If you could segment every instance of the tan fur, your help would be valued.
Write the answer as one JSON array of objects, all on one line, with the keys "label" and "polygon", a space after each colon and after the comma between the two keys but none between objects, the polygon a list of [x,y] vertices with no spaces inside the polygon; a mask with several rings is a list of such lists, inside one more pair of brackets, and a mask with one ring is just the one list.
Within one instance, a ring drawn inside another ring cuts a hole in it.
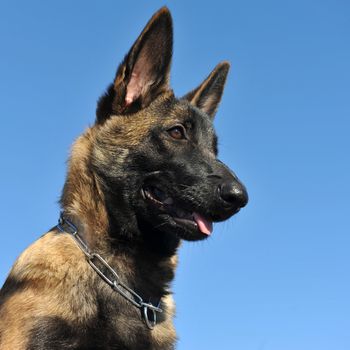
[{"label": "tan fur", "polygon": [[176,332],[172,320],[175,314],[175,304],[172,296],[168,295],[162,299],[162,304],[165,305],[165,308],[167,315],[165,322],[156,325],[154,329],[151,334],[155,342],[161,350],[165,344],[173,343],[176,339]]},{"label": "tan fur", "polygon": [[[65,234],[62,234],[50,232],[37,241],[26,250],[19,258],[15,264],[11,274],[19,280],[23,280],[28,282],[27,287],[20,293],[24,295],[34,293],[35,297],[32,305],[34,314],[51,314],[59,316],[65,319],[73,320],[78,319],[85,320],[96,311],[95,306],[89,296],[90,292],[81,294],[81,288],[79,294],[76,287],[88,286],[93,276],[93,272],[87,263],[83,254],[71,237]],[[71,304],[66,305],[67,301]]]},{"label": "tan fur", "polygon": [[73,321],[77,320],[84,321],[96,312],[95,300],[91,297],[91,292],[88,288],[94,275],[83,255],[72,238],[66,235],[50,232],[38,240],[22,253],[16,262],[9,276],[25,283],[24,287],[8,299],[1,310],[0,317],[1,349],[23,349],[26,342],[26,334],[35,319],[49,315],[60,317],[65,320]]},{"label": "tan fur", "polygon": [[[107,231],[108,222],[103,193],[100,189],[94,174],[89,168],[89,158],[91,157],[92,147],[95,140],[95,128],[89,128],[76,141],[73,146],[69,163],[66,185],[68,195],[63,200],[63,205],[67,214],[83,218],[85,225],[83,229],[86,233],[84,238],[86,239],[88,244],[93,244],[101,240],[101,236],[105,235]],[[94,232],[90,232],[91,228],[94,228]]]}]

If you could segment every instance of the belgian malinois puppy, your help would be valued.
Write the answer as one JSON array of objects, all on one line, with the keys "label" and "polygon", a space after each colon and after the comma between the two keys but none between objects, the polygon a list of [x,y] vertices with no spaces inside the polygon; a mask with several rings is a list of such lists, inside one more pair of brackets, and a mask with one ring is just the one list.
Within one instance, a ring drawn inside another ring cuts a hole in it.
[{"label": "belgian malinois puppy", "polygon": [[0,298],[0,348],[5,350],[34,349],[174,349],[176,336],[173,324],[174,306],[170,290],[176,264],[176,254],[181,240],[193,241],[206,239],[212,233],[212,223],[228,219],[248,203],[246,190],[231,170],[217,159],[217,142],[212,121],[220,101],[229,67],[227,62],[220,63],[198,87],[178,100],[169,86],[169,74],[172,52],[172,21],[168,8],[162,8],[151,19],[119,67],[113,82],[98,102],[96,122],[78,138],[72,149],[67,176],[61,199],[62,212],[59,224],[26,249],[15,263],[1,291]]}]

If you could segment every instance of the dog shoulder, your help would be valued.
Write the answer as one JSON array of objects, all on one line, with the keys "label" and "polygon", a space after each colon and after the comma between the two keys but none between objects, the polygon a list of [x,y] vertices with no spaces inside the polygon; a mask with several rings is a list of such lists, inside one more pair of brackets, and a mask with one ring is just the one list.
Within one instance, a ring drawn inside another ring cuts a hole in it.
[{"label": "dog shoulder", "polygon": [[72,322],[79,317],[81,320],[88,319],[96,313],[96,305],[92,294],[81,295],[78,290],[82,284],[87,286],[92,283],[91,270],[85,260],[82,252],[78,248],[72,238],[65,234],[61,234],[51,231],[43,236],[25,250],[16,261],[0,293],[0,348],[23,349],[28,340],[28,335],[36,324],[44,318]]},{"label": "dog shoulder", "polygon": [[[72,267],[79,268],[79,262],[84,261],[83,254],[71,237],[69,235],[58,233],[54,231],[50,231],[41,237],[24,251],[19,257],[15,263],[11,272],[10,275],[18,279],[30,281],[38,283],[42,281],[47,285],[53,286],[61,283],[63,279],[68,277],[67,272]],[[84,266],[86,264],[80,264]]]}]

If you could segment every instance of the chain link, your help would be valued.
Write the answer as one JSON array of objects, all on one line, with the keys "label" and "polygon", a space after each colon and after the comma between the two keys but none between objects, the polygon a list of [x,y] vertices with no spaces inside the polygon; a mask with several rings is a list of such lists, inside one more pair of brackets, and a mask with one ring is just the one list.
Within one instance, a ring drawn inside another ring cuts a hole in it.
[{"label": "chain link", "polygon": [[108,262],[97,253],[91,252],[87,245],[78,233],[77,227],[71,222],[64,217],[63,213],[61,213],[57,227],[60,232],[70,234],[74,239],[79,248],[80,248],[86,257],[89,264],[96,272],[113,290],[117,292],[139,309],[141,309],[143,319],[149,329],[153,329],[157,322],[157,312],[161,313],[163,310],[159,307],[160,301],[156,307],[151,303],[144,302],[141,296],[121,281],[119,276],[113,268],[108,263]]}]

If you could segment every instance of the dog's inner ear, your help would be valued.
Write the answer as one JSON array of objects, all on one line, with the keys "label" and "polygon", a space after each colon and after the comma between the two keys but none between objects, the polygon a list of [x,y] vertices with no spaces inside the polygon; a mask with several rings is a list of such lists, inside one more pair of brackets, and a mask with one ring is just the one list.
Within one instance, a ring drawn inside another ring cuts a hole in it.
[{"label": "dog's inner ear", "polygon": [[161,93],[169,90],[169,75],[172,53],[172,39],[173,35],[171,14],[167,8],[163,7],[156,13],[153,16],[144,29],[119,67],[113,84],[109,88],[106,94],[102,96],[98,104],[97,113],[97,122],[101,123],[111,115],[126,114],[133,113],[147,106]]},{"label": "dog's inner ear", "polygon": [[218,64],[206,79],[196,88],[187,94],[182,98],[188,100],[191,104],[195,106],[207,114],[212,118],[214,118],[224,90],[225,83],[230,66],[228,62],[223,62]]}]

